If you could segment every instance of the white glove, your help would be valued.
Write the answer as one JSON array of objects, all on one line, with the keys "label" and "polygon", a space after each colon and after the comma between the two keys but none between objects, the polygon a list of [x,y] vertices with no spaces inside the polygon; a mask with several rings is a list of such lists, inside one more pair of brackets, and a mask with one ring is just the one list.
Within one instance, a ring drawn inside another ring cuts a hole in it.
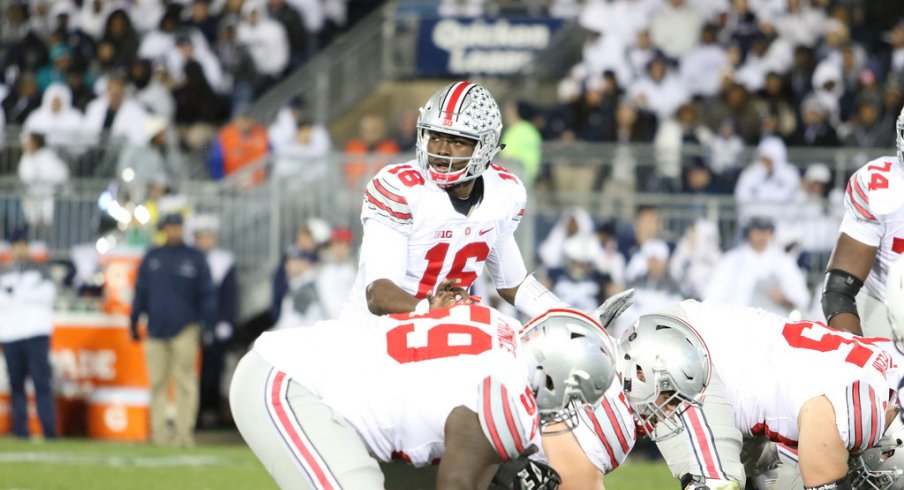
[{"label": "white glove", "polygon": [[599,320],[604,329],[608,330],[614,320],[632,306],[634,301],[635,289],[631,288],[614,295],[609,298],[594,311],[593,313]]}]

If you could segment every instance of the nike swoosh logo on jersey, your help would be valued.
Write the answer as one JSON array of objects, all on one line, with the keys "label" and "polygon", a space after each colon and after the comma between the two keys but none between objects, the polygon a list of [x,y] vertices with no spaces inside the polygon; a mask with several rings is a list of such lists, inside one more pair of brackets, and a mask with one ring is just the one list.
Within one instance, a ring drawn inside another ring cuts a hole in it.
[{"label": "nike swoosh logo on jersey", "polygon": [[493,227],[492,227],[485,230],[481,230],[479,231],[479,235],[481,236],[493,230]]}]

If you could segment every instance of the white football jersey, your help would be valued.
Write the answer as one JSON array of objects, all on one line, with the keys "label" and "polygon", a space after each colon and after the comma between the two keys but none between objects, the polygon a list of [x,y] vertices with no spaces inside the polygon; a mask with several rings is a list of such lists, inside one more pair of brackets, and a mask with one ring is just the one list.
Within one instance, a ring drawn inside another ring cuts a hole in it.
[{"label": "white football jersey", "polygon": [[810,321],[795,322],[759,309],[686,299],[680,306],[688,323],[700,334],[710,353],[714,373],[725,383],[737,426],[745,436],[763,436],[795,447],[799,435],[797,419],[801,406],[809,399],[825,394],[833,404],[841,437],[850,449],[862,450],[876,443],[884,430],[886,407],[893,402],[900,374],[900,356],[887,339],[860,337]]},{"label": "white football jersey", "polygon": [[[365,192],[361,217],[363,223],[374,219],[408,237],[407,261],[404,279],[398,287],[419,298],[424,298],[444,279],[461,279],[461,287],[468,288],[482,271],[496,244],[512,236],[524,213],[526,201],[526,190],[518,178],[503,168],[493,164],[482,174],[484,188],[482,201],[465,216],[455,210],[446,191],[435,184],[426,180],[416,160],[385,167],[368,183]],[[349,297],[349,307],[367,312],[364,282],[368,265],[362,259],[359,264],[357,278]],[[502,285],[496,287],[511,287],[515,285]]]},{"label": "white football jersey", "polygon": [[539,419],[535,399],[527,384],[528,376],[526,363],[516,358],[516,333],[521,327],[519,322],[490,308],[474,305],[463,305],[445,309],[434,309],[424,315],[405,314],[360,318],[356,322],[330,321],[320,322],[311,327],[264,333],[253,347],[265,360],[319,397],[342,419],[356,429],[374,456],[383,461],[400,458],[419,466],[435,462],[443,455],[445,421],[455,407],[464,406],[477,413],[486,437],[504,460],[517,455],[531,444],[539,444]]},{"label": "white football jersey", "polygon": [[572,432],[588,459],[603,473],[611,472],[624,462],[636,441],[636,430],[632,412],[617,378],[606,392],[598,407],[594,408],[586,404],[579,412],[579,423]]},{"label": "white football jersey", "polygon": [[845,196],[845,215],[840,231],[865,244],[878,248],[874,265],[864,284],[867,293],[880,301],[884,301],[888,270],[899,255],[904,252],[904,171],[897,157],[882,157],[868,163],[859,169],[851,178],[847,186]]}]

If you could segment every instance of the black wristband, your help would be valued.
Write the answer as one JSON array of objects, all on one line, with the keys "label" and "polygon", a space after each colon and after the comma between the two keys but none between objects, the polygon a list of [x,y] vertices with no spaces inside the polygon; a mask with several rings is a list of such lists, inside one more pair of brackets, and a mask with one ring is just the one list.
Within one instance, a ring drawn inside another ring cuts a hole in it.
[{"label": "black wristband", "polygon": [[835,481],[815,486],[809,487],[805,487],[805,490],[854,490],[847,474],[843,478]]}]

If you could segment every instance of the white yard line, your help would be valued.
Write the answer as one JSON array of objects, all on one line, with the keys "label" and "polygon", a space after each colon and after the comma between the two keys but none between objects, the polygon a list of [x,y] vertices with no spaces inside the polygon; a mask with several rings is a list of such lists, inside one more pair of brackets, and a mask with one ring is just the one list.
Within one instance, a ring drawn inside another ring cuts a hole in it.
[{"label": "white yard line", "polygon": [[173,467],[230,466],[241,465],[241,462],[231,459],[214,456],[198,455],[156,456],[116,456],[96,454],[77,453],[9,452],[0,454],[0,464],[9,463],[32,463],[70,465],[88,465],[118,467]]}]

